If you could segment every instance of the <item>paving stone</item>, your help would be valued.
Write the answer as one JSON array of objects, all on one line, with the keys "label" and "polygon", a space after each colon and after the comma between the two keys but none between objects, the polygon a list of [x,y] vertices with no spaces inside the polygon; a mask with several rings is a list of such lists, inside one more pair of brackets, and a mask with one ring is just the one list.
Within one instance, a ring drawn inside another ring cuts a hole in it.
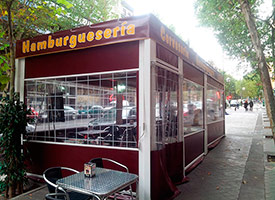
[{"label": "paving stone", "polygon": [[[190,182],[178,186],[179,190],[183,192],[175,199],[180,200],[200,200],[198,199],[207,200],[260,200],[264,199],[271,200],[275,200],[275,163],[267,163],[265,158],[264,147],[267,142],[265,141],[264,134],[270,134],[270,130],[263,129],[263,123],[262,110],[246,112],[241,109],[236,111],[228,110],[229,115],[226,115],[226,137],[219,143],[217,147],[210,151],[201,164],[199,165],[187,175],[190,179]],[[268,144],[270,145],[268,149],[272,149],[272,144]],[[211,175],[206,174],[210,171]]]}]

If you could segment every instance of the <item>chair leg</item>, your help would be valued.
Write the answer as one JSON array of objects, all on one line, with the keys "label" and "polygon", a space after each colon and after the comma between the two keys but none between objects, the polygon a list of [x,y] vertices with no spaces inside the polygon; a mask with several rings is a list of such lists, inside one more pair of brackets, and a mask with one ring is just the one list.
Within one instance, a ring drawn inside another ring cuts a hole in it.
[{"label": "chair leg", "polygon": [[130,185],[130,189],[131,199],[133,200],[134,199],[133,196],[132,187]]}]

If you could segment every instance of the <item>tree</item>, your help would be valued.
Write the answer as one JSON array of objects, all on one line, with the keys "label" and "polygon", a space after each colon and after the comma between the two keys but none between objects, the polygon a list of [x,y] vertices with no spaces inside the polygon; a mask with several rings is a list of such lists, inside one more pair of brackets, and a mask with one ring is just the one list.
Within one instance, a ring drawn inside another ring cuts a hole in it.
[{"label": "tree", "polygon": [[113,7],[121,0],[26,0],[22,1],[10,0],[0,0],[0,65],[4,66],[0,72],[0,78],[2,74],[6,78],[1,80],[0,81],[3,88],[7,82],[8,78],[10,78],[10,91],[14,90],[15,59],[15,50],[14,45],[16,41],[25,38],[30,38],[40,34],[49,33],[95,23],[100,22],[117,17],[117,15],[112,11]]},{"label": "tree", "polygon": [[[274,61],[274,57],[269,53],[274,51],[274,45],[269,42],[272,41],[272,26],[274,29],[273,21],[275,13],[273,11],[272,15],[265,20],[260,19],[258,13],[258,7],[262,1],[256,0],[227,0],[223,1],[213,0],[197,0],[196,4],[196,8],[201,24],[213,28],[214,31],[220,43],[228,54],[238,59],[245,60],[250,63],[253,68],[257,67],[260,74],[263,85],[263,88],[266,100],[267,109],[271,121],[273,134],[275,135],[275,105],[268,69],[267,60],[271,66],[272,64],[270,61]],[[274,0],[273,5],[274,7]]]},{"label": "tree", "polygon": [[19,188],[19,193],[22,192],[22,184],[25,173],[24,164],[24,159],[21,153],[22,148],[21,141],[21,134],[24,134],[27,121],[26,116],[28,112],[25,105],[20,102],[18,96],[14,94],[15,60],[15,46],[16,40],[33,37],[39,34],[49,33],[61,30],[73,28],[77,26],[88,25],[97,22],[103,21],[117,16],[112,11],[112,7],[120,0],[30,0],[1,0],[0,4],[0,83],[1,89],[6,88],[9,82],[9,94],[0,105],[0,129],[3,136],[0,140],[1,150],[3,154],[3,161],[1,164],[0,173],[7,175],[5,179],[6,187],[6,196],[12,197],[15,193],[15,188]]},{"label": "tree", "polygon": [[237,93],[236,92],[236,81],[237,81],[234,77],[229,74],[228,74],[224,71],[220,71],[220,73],[224,76],[225,90],[225,95],[226,97],[230,95],[230,97],[231,95],[233,99],[234,97],[234,99],[238,97]]},{"label": "tree", "polygon": [[20,102],[18,95],[13,93],[10,95],[8,95],[1,100],[0,109],[0,128],[2,136],[1,135],[0,142],[1,161],[0,164],[0,175],[6,177],[4,178],[6,193],[6,197],[10,198],[14,196],[16,192],[16,188],[19,194],[23,192],[23,184],[25,177],[25,171],[24,156],[22,152],[23,146],[21,142],[21,134],[25,136],[27,123],[31,120],[27,118],[27,114],[31,114],[31,111],[27,109],[26,105]]},{"label": "tree", "polygon": [[249,98],[251,99],[255,99],[253,98],[259,97],[258,88],[259,88],[254,80],[246,79],[242,79],[244,80],[237,81],[236,84],[236,91],[238,98],[245,99]]},{"label": "tree", "polygon": [[266,60],[260,39],[254,19],[252,16],[249,4],[250,3],[246,0],[239,0],[239,1],[241,5],[241,9],[245,19],[247,26],[249,30],[254,49],[256,51],[256,55],[258,63],[258,66],[260,73],[261,78],[263,85],[264,92],[266,100],[269,104],[269,106],[271,117],[270,119],[271,121],[273,135],[275,136],[275,101],[271,84],[271,80],[270,80],[268,68]]},{"label": "tree", "polygon": [[258,69],[257,69],[255,70],[254,70],[247,74],[243,77],[244,81],[251,81],[252,83],[252,88],[251,86],[252,90],[253,88],[254,94],[253,96],[258,98],[261,99],[263,98],[263,94],[262,93],[263,89],[261,80],[260,75],[258,71]]}]

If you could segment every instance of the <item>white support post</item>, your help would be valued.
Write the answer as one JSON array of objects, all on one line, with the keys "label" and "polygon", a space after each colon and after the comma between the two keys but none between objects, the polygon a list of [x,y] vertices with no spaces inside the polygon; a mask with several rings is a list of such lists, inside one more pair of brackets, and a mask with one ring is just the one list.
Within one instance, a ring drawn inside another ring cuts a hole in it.
[{"label": "white support post", "polygon": [[183,59],[182,61],[179,57],[178,59],[179,77],[179,81],[178,85],[179,91],[179,99],[178,110],[179,108],[178,117],[179,122],[178,120],[179,125],[178,132],[178,141],[182,141],[183,143],[183,168],[184,178],[185,176],[185,152],[184,135],[184,127],[183,110],[183,75],[184,77],[183,70]]},{"label": "white support post", "polygon": [[141,40],[139,46],[139,195],[139,199],[143,199],[150,200],[151,198],[151,132],[152,134],[151,125],[152,125],[151,118],[151,111],[152,107],[151,102],[152,95],[151,78],[151,42],[150,38],[145,40]]},{"label": "white support post", "polygon": [[22,59],[16,59],[15,62],[15,70],[16,68],[15,75],[15,92],[19,92],[20,94],[20,101],[24,101],[24,86],[25,70],[25,60],[24,58]]},{"label": "white support post", "polygon": [[203,101],[204,109],[204,154],[205,156],[208,152],[208,136],[207,121],[207,76],[208,75],[204,74],[204,97],[203,99],[204,103]]}]

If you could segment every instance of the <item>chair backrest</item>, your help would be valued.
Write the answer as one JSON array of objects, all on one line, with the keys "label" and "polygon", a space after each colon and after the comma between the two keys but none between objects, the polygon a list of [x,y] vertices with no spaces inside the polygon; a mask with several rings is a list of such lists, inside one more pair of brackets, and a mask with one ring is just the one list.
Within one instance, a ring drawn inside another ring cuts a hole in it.
[{"label": "chair backrest", "polygon": [[90,162],[95,163],[96,163],[96,167],[99,167],[104,168],[103,161],[106,161],[116,165],[120,167],[125,169],[126,172],[129,172],[129,169],[124,165],[118,162],[111,159],[105,158],[94,158],[90,160]]},{"label": "chair backrest", "polygon": [[89,161],[96,164],[96,167],[104,168],[103,163],[103,162],[102,158],[95,158],[93,159],[92,159]]},{"label": "chair backrest", "polygon": [[55,185],[58,179],[62,178],[62,174],[61,167],[54,167],[47,169],[43,174],[43,176],[47,179],[45,179],[47,183],[48,189],[50,193],[54,193],[56,188],[52,185],[47,182],[47,180],[54,184]]}]

